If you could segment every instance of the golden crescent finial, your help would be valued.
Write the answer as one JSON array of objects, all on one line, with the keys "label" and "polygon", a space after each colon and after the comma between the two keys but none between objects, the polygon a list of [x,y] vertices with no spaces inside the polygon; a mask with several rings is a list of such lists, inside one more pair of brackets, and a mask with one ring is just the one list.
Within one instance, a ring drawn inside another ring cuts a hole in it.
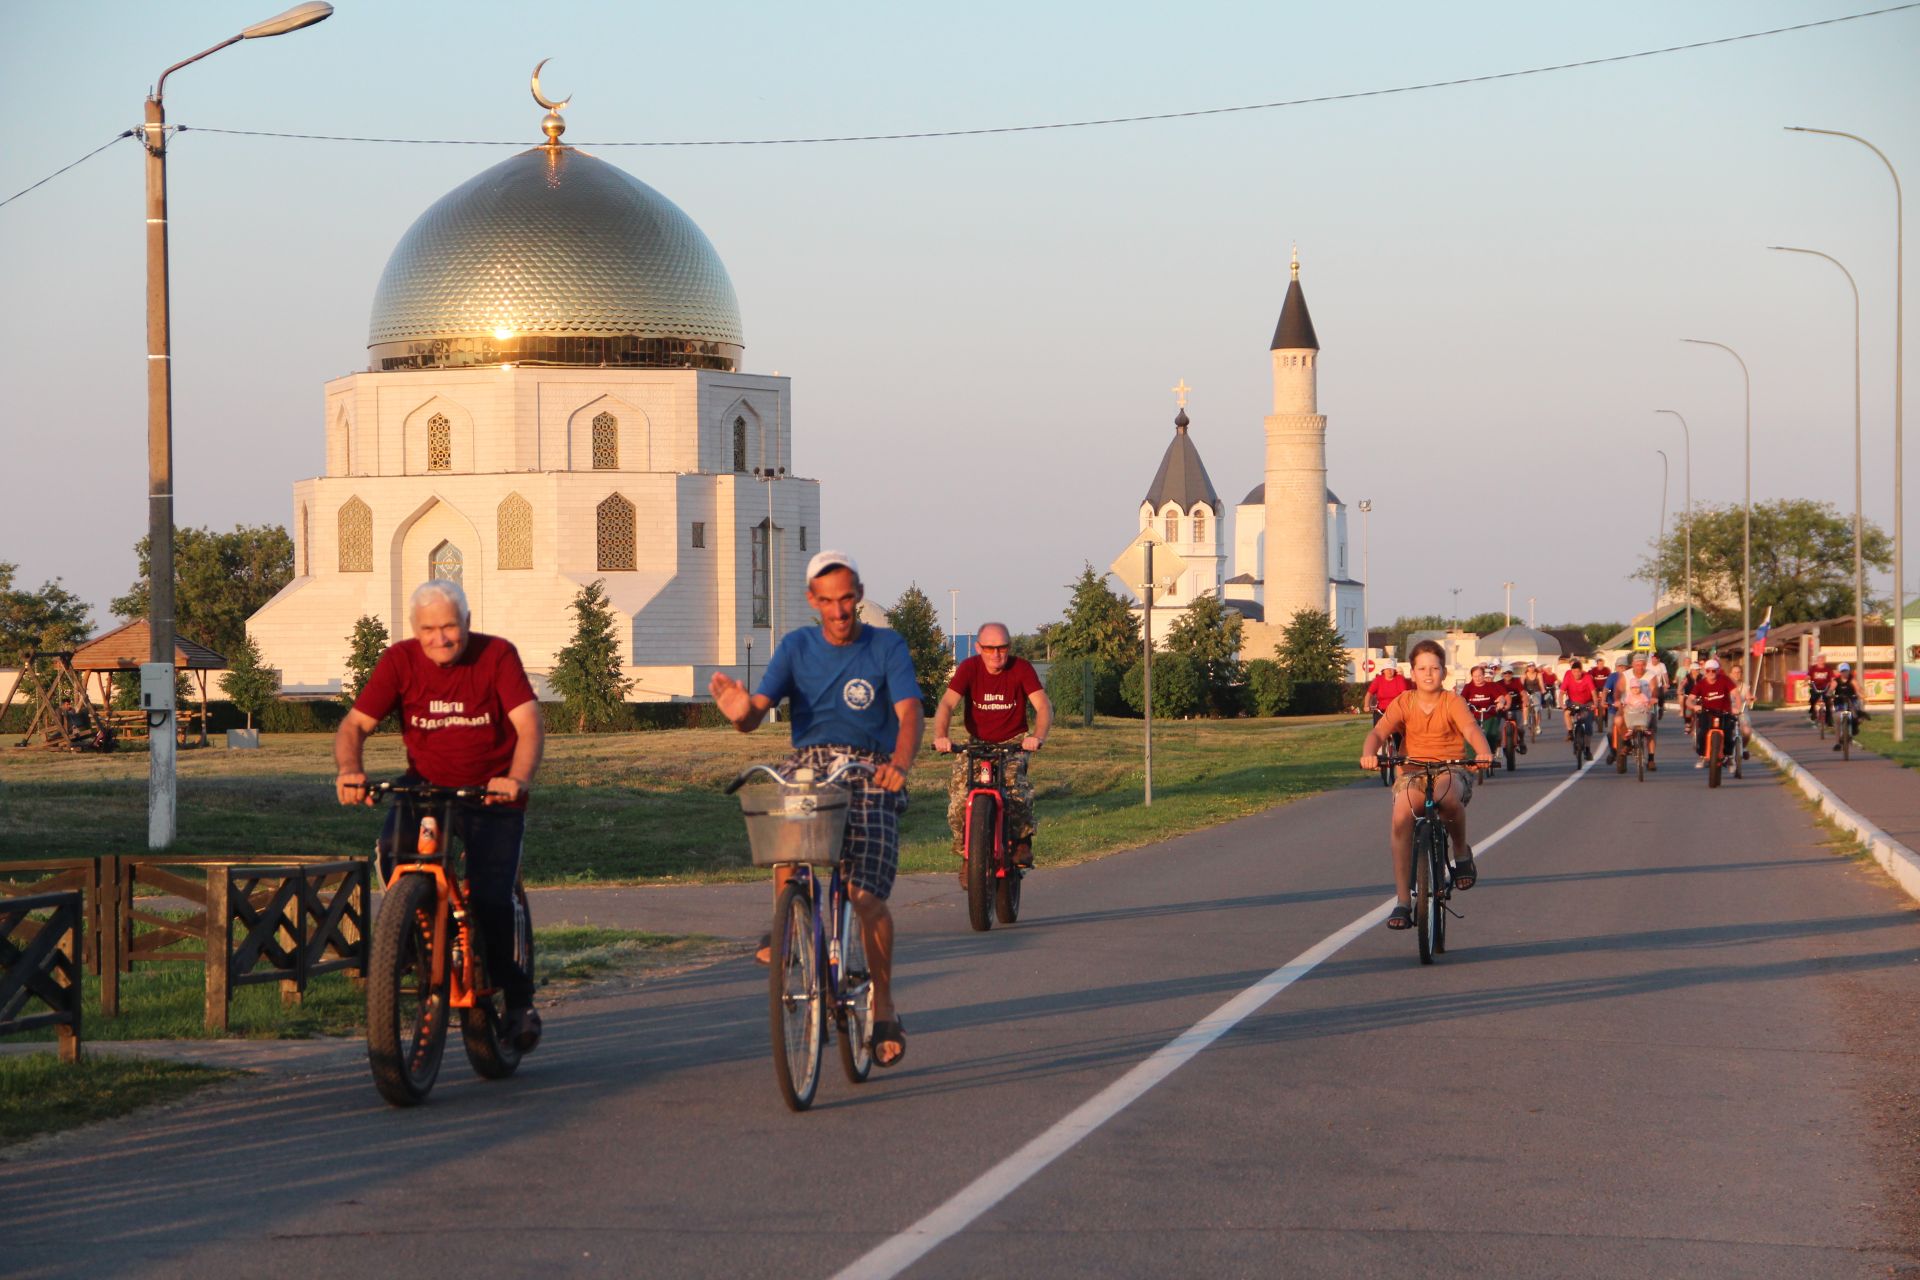
[{"label": "golden crescent finial", "polygon": [[548,111],[557,112],[565,109],[571,103],[571,96],[557,103],[552,101],[543,94],[540,85],[540,72],[551,58],[543,58],[534,68],[531,79],[531,87],[532,95],[537,104]]}]

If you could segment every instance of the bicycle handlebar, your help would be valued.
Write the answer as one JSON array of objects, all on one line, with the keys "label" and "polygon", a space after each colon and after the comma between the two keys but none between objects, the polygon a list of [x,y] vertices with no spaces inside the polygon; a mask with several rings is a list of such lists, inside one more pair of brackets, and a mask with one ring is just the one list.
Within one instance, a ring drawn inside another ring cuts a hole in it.
[{"label": "bicycle handlebar", "polygon": [[484,787],[447,788],[422,782],[410,783],[395,780],[375,783],[366,782],[340,784],[350,790],[363,790],[370,800],[382,795],[399,795],[425,803],[435,803],[448,800],[484,800],[491,797],[509,799],[506,793],[491,791]]},{"label": "bicycle handlebar", "polygon": [[774,766],[767,764],[756,764],[748,767],[725,788],[724,794],[733,795],[757,773],[763,773],[776,784],[789,789],[795,789],[808,786],[833,784],[848,773],[863,772],[871,776],[875,771],[875,766],[865,761],[848,759],[838,764],[824,778],[816,777],[805,781],[786,778]]},{"label": "bicycle handlebar", "polygon": [[1016,741],[997,743],[971,741],[962,743],[952,743],[944,752],[936,747],[936,753],[945,754],[964,754],[984,757],[995,756],[1004,756],[1025,753],[1025,749]]}]

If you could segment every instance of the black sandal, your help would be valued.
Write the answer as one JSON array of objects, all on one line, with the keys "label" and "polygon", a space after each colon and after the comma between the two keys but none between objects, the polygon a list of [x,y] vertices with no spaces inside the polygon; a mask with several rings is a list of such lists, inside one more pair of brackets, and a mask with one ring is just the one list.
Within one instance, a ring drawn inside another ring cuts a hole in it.
[{"label": "black sandal", "polygon": [[[873,1054],[873,1062],[884,1068],[890,1068],[896,1065],[904,1058],[906,1047],[903,1021],[897,1017],[891,1020],[879,1020],[874,1023],[870,1040],[870,1048]],[[883,1058],[879,1052],[881,1045],[895,1045],[899,1050],[890,1058]]]},{"label": "black sandal", "polygon": [[1472,853],[1468,852],[1461,858],[1455,860],[1452,879],[1453,888],[1463,891],[1471,889],[1477,881],[1477,867]]},{"label": "black sandal", "polygon": [[1386,926],[1389,930],[1402,931],[1413,927],[1412,906],[1402,904],[1394,907],[1386,921]]}]

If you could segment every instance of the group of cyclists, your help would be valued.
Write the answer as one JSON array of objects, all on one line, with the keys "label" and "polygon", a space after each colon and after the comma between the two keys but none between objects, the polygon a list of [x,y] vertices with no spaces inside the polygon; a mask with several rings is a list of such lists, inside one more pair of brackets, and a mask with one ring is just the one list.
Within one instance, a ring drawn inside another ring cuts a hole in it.
[{"label": "group of cyclists", "polygon": [[[481,926],[488,973],[503,986],[507,1013],[502,1035],[524,1054],[538,1045],[542,1021],[533,1006],[534,979],[515,959],[513,924],[527,801],[545,747],[542,715],[517,651],[508,640],[471,631],[468,601],[458,583],[434,579],[414,592],[409,607],[410,636],[385,651],[335,735],[336,797],[347,806],[373,803],[363,764],[364,742],[384,718],[398,712],[408,764],[404,782],[486,790],[486,801],[451,810],[452,832],[464,842],[471,906]],[[924,725],[920,688],[906,641],[894,630],[869,626],[858,617],[865,590],[853,557],[824,549],[807,566],[807,597],[820,622],[782,637],[755,690],[718,671],[708,686],[718,708],[740,732],[752,732],[780,702],[788,702],[792,750],[781,768],[789,777],[803,768],[824,775],[848,760],[866,767],[846,775],[851,795],[843,856],[851,869],[850,901],[858,918],[872,991],[871,1050],[882,1067],[897,1065],[906,1051],[905,1028],[890,991],[895,928],[888,904],[898,868],[900,818],[908,806],[906,784],[919,756]],[[1046,693],[1031,663],[1012,655],[1008,628],[994,622],[979,628],[978,653],[958,665],[936,709],[935,746],[950,751],[949,723],[956,708],[976,741],[1015,744],[1025,754],[1043,746],[1053,720]],[[1009,788],[1008,833],[1018,865],[1031,866],[1032,796],[1022,762]],[[417,836],[392,810],[376,846],[384,868],[412,849]],[[965,758],[955,759],[953,786],[965,788]],[[962,817],[950,803],[957,852]]]}]

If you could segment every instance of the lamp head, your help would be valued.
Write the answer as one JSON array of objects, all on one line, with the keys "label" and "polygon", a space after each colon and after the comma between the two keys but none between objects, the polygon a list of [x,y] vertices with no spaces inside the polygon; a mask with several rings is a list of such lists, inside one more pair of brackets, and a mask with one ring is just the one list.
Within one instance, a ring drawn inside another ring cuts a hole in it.
[{"label": "lamp head", "polygon": [[315,24],[333,15],[333,5],[316,1],[299,4],[275,16],[250,25],[241,32],[241,38],[248,39],[267,37],[288,33]]}]

